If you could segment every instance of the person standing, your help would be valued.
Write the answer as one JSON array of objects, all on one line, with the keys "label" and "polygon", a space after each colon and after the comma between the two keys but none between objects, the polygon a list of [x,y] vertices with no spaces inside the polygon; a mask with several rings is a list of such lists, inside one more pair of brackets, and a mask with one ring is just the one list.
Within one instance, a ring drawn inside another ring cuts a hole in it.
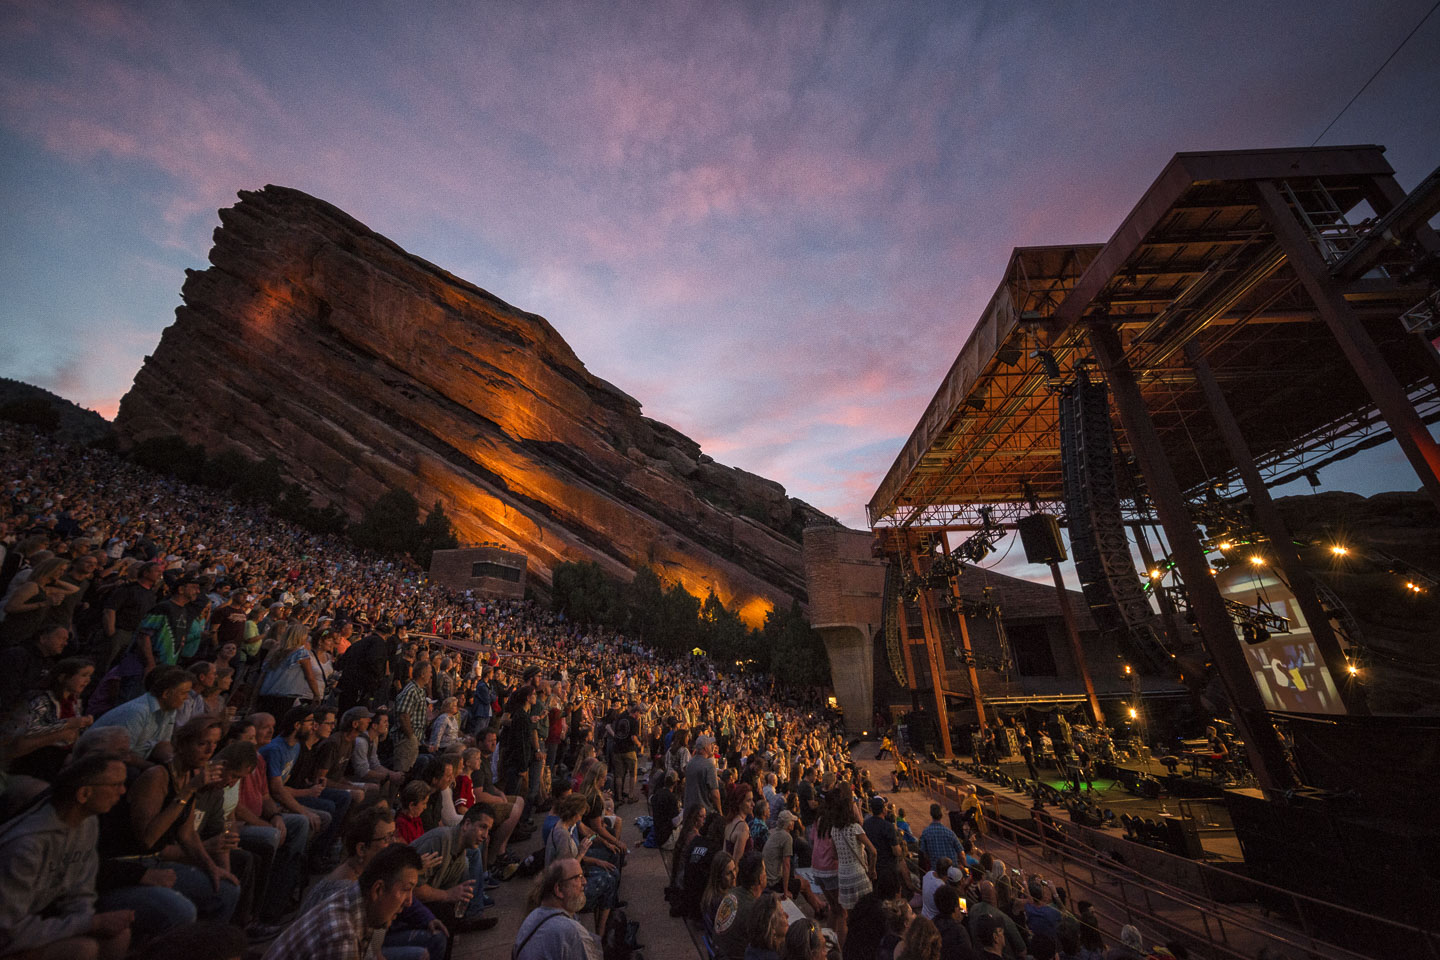
[{"label": "person standing", "polygon": [[697,739],[695,752],[685,769],[685,797],[684,808],[686,813],[698,806],[706,807],[710,817],[720,816],[722,808],[719,785],[718,769],[714,760],[715,738],[703,734]]},{"label": "person standing", "polygon": [[401,690],[395,704],[395,725],[392,735],[394,742],[392,765],[397,772],[408,773],[418,759],[420,739],[426,730],[428,707],[425,686],[429,679],[430,667],[427,661],[421,660],[415,664],[409,680]]}]

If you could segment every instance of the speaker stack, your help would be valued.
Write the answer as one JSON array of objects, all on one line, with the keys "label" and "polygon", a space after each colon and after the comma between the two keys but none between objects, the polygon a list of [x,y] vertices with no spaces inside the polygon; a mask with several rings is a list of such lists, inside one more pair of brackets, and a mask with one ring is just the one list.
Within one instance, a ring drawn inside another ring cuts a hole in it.
[{"label": "speaker stack", "polygon": [[1063,493],[1067,513],[1071,545],[1082,591],[1100,631],[1114,637],[1118,646],[1128,657],[1145,665],[1150,672],[1169,673],[1174,669],[1157,638],[1156,619],[1133,563],[1123,522],[1115,468],[1114,441],[1108,406],[1108,393],[1103,384],[1091,382],[1083,370],[1060,392],[1059,407]]}]

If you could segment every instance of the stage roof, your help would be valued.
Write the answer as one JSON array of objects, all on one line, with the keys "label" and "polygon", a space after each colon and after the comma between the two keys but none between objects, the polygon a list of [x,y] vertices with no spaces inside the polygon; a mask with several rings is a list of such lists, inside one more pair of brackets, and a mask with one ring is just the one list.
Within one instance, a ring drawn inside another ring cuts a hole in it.
[{"label": "stage roof", "polygon": [[[1286,261],[1257,203],[1256,180],[1276,181],[1294,209],[1306,209],[1328,267],[1424,418],[1440,421],[1434,362],[1397,317],[1432,292],[1426,283],[1402,277],[1414,254],[1392,240],[1394,216],[1378,222],[1364,203],[1387,206],[1403,198],[1379,146],[1176,154],[1106,244],[1017,248],[1002,281],[867,507],[871,526],[975,527],[983,505],[1002,523],[1026,512],[1024,483],[1056,513],[1061,495],[1057,397],[1038,350],[1050,351],[1064,380],[1089,361],[1085,324],[1101,322],[1116,328],[1178,477],[1190,496],[1235,482],[1233,467],[1182,352],[1193,341],[1209,362],[1269,483],[1284,481],[1389,438],[1388,430]],[[1424,224],[1440,205],[1433,177],[1395,213]]]}]

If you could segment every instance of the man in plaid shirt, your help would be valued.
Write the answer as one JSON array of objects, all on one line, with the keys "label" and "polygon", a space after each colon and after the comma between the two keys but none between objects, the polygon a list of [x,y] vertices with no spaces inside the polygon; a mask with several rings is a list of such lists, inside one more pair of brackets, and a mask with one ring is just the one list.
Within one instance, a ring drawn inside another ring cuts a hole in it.
[{"label": "man in plaid shirt", "polygon": [[932,866],[942,858],[947,858],[964,869],[966,862],[958,837],[949,827],[942,822],[943,811],[939,803],[932,803],[930,807],[931,823],[923,830],[918,841],[919,846]]},{"label": "man in plaid shirt", "polygon": [[386,931],[398,912],[410,903],[422,868],[421,856],[410,846],[392,845],[377,854],[361,873],[358,883],[333,895],[314,909],[301,915],[265,952],[263,960],[379,960]]},{"label": "man in plaid shirt", "polygon": [[423,659],[416,662],[411,679],[400,692],[395,704],[393,736],[395,740],[393,759],[394,770],[407,773],[414,764],[418,756],[420,738],[427,731],[428,706],[425,688],[431,669],[429,663]]}]

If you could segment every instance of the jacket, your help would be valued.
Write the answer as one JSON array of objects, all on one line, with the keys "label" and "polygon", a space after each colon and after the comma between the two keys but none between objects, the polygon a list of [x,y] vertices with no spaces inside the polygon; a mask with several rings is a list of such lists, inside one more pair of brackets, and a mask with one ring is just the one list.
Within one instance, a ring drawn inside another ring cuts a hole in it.
[{"label": "jacket", "polygon": [[93,919],[96,894],[98,820],[92,816],[73,829],[60,820],[53,806],[48,803],[10,823],[0,835],[0,955],[34,949],[56,941],[84,934]]}]

